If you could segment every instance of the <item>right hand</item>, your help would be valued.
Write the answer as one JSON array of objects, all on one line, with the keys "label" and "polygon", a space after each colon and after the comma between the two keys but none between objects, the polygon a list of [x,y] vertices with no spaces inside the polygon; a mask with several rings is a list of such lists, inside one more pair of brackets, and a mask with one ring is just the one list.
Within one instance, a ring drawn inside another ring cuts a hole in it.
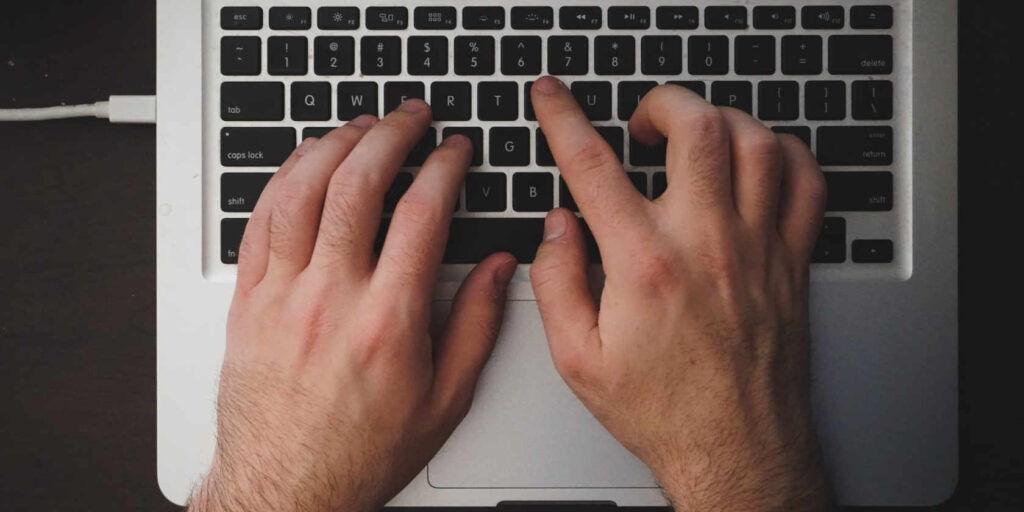
[{"label": "right hand", "polygon": [[811,421],[808,394],[808,299],[809,261],[822,219],[825,191],[823,176],[807,147],[793,136],[779,136],[740,110],[713,107],[694,94],[677,86],[658,86],[643,99],[629,125],[632,137],[651,146],[667,138],[667,191],[653,202],[636,192],[614,153],[591,126],[565,85],[547,76],[532,85],[532,102],[560,171],[599,244],[606,278],[599,306],[589,290],[584,234],[573,213],[557,208],[546,219],[545,236],[530,273],[556,368],[579,398],[619,441],[647,464],[665,488],[677,510],[822,510],[830,502]]}]

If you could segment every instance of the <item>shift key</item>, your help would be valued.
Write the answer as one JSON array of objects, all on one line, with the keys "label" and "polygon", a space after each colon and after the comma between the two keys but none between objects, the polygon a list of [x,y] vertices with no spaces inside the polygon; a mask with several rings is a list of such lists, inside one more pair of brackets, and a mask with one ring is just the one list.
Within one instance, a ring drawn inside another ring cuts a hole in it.
[{"label": "shift key", "polygon": [[259,167],[263,166],[274,167],[280,166],[290,155],[296,147],[296,132],[294,128],[282,127],[263,128],[243,127],[231,127],[221,129],[221,165],[227,167]]},{"label": "shift key", "polygon": [[817,157],[820,165],[847,166],[887,166],[893,163],[893,128],[888,126],[830,126],[817,128]]}]

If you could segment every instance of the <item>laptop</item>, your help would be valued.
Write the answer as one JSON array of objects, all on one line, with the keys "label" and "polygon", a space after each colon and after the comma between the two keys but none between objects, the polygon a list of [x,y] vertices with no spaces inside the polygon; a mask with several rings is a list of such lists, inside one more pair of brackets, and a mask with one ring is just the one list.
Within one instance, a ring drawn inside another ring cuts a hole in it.
[{"label": "laptop", "polygon": [[183,504],[206,472],[215,448],[215,401],[238,251],[245,223],[266,181],[302,138],[321,135],[362,113],[383,115],[410,96],[431,102],[436,122],[407,160],[385,203],[391,209],[431,149],[450,133],[466,133],[475,143],[474,160],[459,200],[435,299],[437,316],[444,315],[459,283],[476,261],[496,250],[512,251],[522,263],[511,287],[504,328],[480,383],[471,412],[428,466],[389,504],[397,506],[487,506],[563,502],[631,506],[665,506],[666,500],[647,468],[612,438],[570,392],[553,368],[528,276],[546,212],[554,206],[574,207],[533,114],[528,91],[536,77],[551,73],[565,80],[642,193],[653,199],[665,189],[664,148],[649,148],[630,140],[626,124],[640,97],[658,83],[679,83],[716,104],[744,109],[779,132],[793,133],[809,144],[823,166],[829,190],[826,219],[811,269],[812,401],[830,480],[842,505],[931,505],[946,500],[957,484],[957,17],[955,1],[846,0],[786,1],[633,0],[489,1],[158,0],[157,272],[158,470],[160,488],[171,501]]}]

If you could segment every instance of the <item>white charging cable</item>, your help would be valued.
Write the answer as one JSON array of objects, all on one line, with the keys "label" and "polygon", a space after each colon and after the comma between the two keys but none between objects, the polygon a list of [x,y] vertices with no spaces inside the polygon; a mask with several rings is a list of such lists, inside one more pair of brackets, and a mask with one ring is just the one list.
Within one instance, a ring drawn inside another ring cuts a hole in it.
[{"label": "white charging cable", "polygon": [[109,97],[109,101],[103,101],[90,104],[48,107],[42,108],[0,109],[0,122],[7,121],[32,121],[62,119],[81,117],[92,117],[109,119],[110,123],[156,123],[156,109],[155,96],[140,96],[118,95]]}]

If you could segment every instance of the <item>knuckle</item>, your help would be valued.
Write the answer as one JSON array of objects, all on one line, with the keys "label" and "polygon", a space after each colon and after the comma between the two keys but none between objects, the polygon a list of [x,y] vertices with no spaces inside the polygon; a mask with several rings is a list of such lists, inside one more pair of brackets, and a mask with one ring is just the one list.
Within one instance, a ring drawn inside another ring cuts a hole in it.
[{"label": "knuckle", "polygon": [[564,380],[576,387],[587,387],[592,379],[588,361],[583,350],[577,349],[563,348],[563,349],[555,351],[553,361],[557,370]]},{"label": "knuckle", "polygon": [[596,172],[611,168],[619,168],[619,159],[603,139],[599,137],[596,137],[586,143],[570,157],[568,163],[570,168],[581,174]]},{"label": "knuckle", "polygon": [[726,122],[723,112],[718,108],[709,105],[694,113],[689,121],[692,129],[700,139],[706,142],[720,144],[724,142],[724,137]]},{"label": "knuckle", "polygon": [[656,293],[669,289],[673,289],[680,278],[681,267],[673,256],[667,250],[661,249],[654,249],[637,254],[634,261],[634,282],[643,289]]},{"label": "knuckle", "polygon": [[548,245],[541,248],[538,255],[530,269],[530,280],[534,287],[542,292],[560,286],[566,276],[574,270],[565,258],[557,258],[550,254],[554,247]]},{"label": "knuckle", "polygon": [[400,216],[407,222],[411,222],[418,228],[433,231],[442,224],[445,216],[438,200],[415,190],[410,190],[401,197],[395,209],[395,216]]},{"label": "knuckle", "polygon": [[738,143],[740,149],[754,158],[765,159],[771,161],[777,161],[781,156],[782,149],[778,138],[774,133],[767,129],[763,129],[742,138]]}]

